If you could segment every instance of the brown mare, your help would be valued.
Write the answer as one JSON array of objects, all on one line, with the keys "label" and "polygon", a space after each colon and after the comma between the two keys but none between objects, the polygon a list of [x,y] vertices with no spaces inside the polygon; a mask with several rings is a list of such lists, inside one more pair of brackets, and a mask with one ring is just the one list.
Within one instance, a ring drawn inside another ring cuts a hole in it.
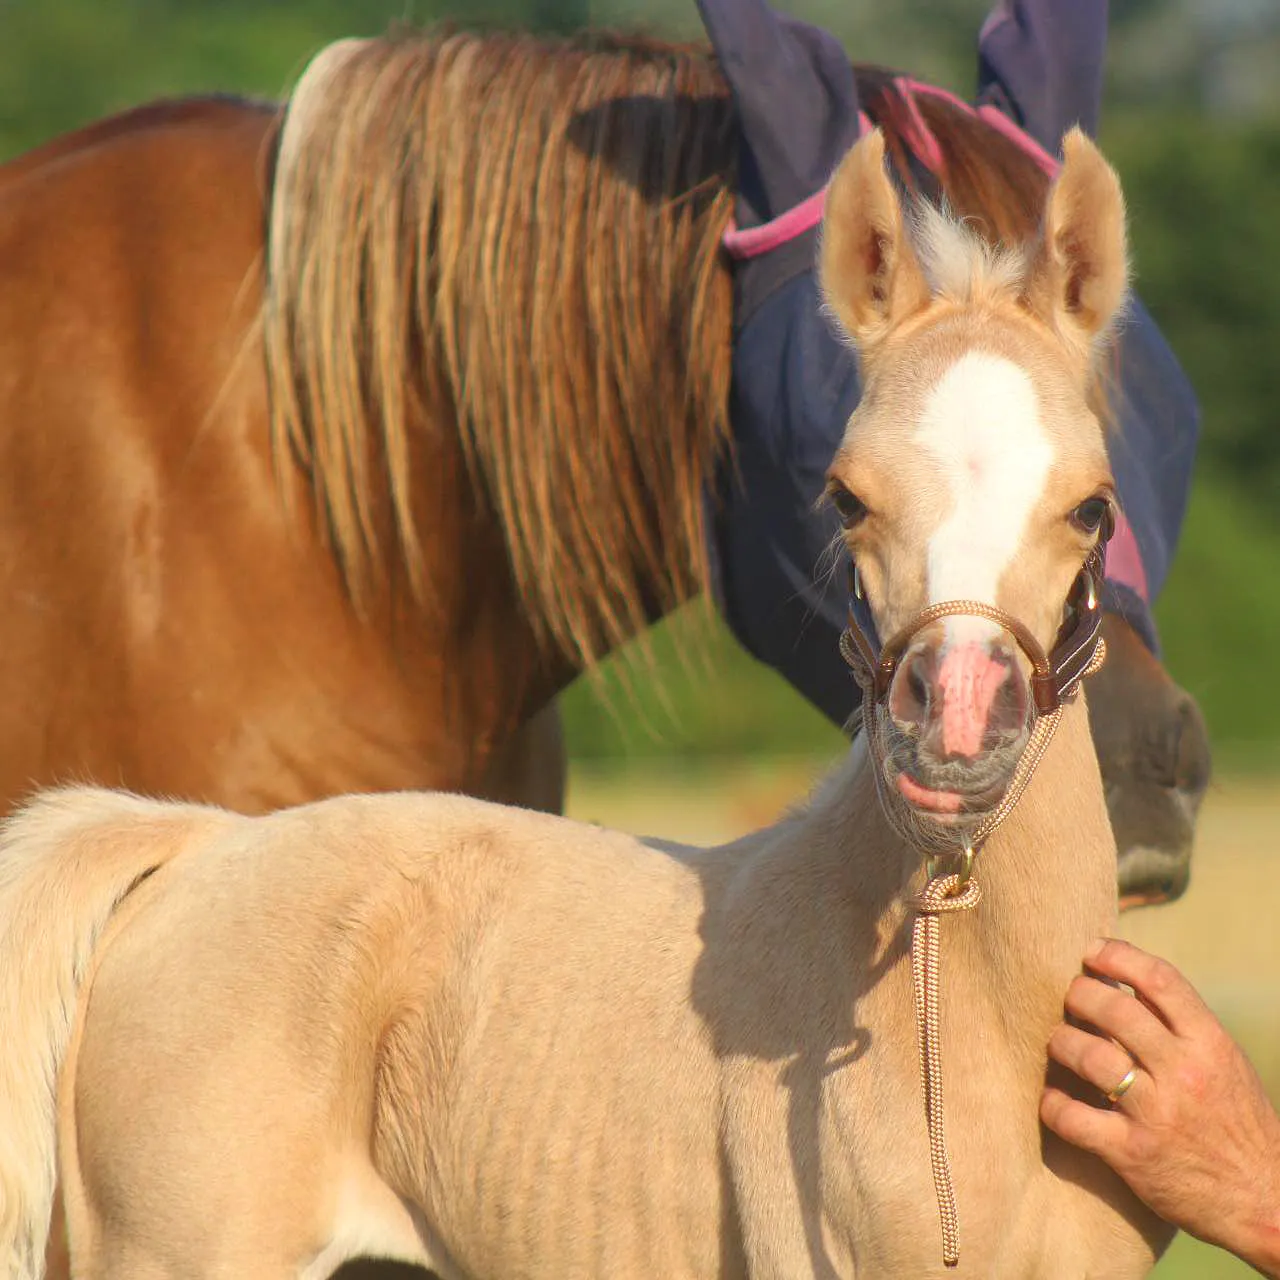
[{"label": "brown mare", "polygon": [[[344,43],[319,56],[287,109],[225,98],[156,104],[81,130],[0,168],[0,651],[0,809],[40,784],[84,779],[258,811],[352,789],[449,788],[556,809],[563,799],[563,753],[553,699],[588,664],[707,584],[701,507],[710,471],[727,444],[732,290],[720,241],[730,210],[736,135],[724,84],[706,50],[630,40],[561,45],[520,35],[444,34]],[[1198,712],[1120,624],[1111,636],[1113,694],[1099,698],[1098,736],[1124,850],[1146,859],[1134,893],[1180,892],[1207,759]],[[945,102],[919,103],[950,161],[945,187],[954,207],[1011,240],[1027,234],[1042,204],[1046,178],[1013,144]],[[891,89],[866,99],[901,162]]]}]

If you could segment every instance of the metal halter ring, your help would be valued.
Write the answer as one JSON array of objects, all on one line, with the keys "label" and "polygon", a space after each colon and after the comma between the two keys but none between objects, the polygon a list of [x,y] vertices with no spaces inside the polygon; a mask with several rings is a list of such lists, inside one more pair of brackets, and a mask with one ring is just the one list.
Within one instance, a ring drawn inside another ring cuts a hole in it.
[{"label": "metal halter ring", "polygon": [[[958,888],[962,889],[967,886],[970,880],[975,856],[975,851],[971,838],[965,838],[964,843],[959,853],[960,862],[956,872],[958,879]],[[942,857],[954,855],[936,855],[928,859],[926,865],[927,875],[930,880],[934,879],[941,871]]]}]

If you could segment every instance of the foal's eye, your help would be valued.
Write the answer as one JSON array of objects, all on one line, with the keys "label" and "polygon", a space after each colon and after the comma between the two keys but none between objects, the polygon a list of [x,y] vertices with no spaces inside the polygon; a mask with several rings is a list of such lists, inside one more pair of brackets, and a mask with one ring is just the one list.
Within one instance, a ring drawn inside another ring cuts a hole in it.
[{"label": "foal's eye", "polygon": [[1083,502],[1075,508],[1070,517],[1076,528],[1087,534],[1093,534],[1098,532],[1111,515],[1111,505],[1108,499],[1101,497],[1093,497]]},{"label": "foal's eye", "polygon": [[868,508],[857,496],[841,485],[833,484],[829,490],[829,496],[839,515],[841,521],[846,529],[851,529],[861,522],[868,513]]}]

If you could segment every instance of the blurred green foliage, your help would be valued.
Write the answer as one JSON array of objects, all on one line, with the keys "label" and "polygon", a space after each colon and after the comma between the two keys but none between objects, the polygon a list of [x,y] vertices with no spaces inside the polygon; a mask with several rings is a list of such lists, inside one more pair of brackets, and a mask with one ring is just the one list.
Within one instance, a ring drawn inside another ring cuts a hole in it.
[{"label": "blurred green foliage", "polygon": [[[1280,636],[1280,608],[1274,588],[1280,563],[1280,441],[1274,420],[1280,389],[1280,130],[1271,72],[1248,79],[1249,62],[1276,34],[1271,26],[1246,35],[1190,23],[1188,8],[1157,0],[1114,0],[1110,96],[1101,141],[1121,172],[1130,204],[1139,287],[1199,389],[1206,415],[1201,468],[1180,555],[1159,611],[1170,669],[1202,701],[1220,750],[1233,763],[1280,763],[1280,698],[1267,661]],[[0,159],[91,119],[159,95],[222,90],[281,96],[315,48],[340,35],[375,33],[396,20],[425,21],[440,17],[568,30],[592,23],[695,36],[699,30],[693,0],[157,0],[0,0]],[[714,622],[695,608],[657,632],[657,672],[614,664],[597,680],[571,691],[566,701],[571,745],[578,756],[822,751],[837,741],[834,731],[774,677],[741,653]],[[973,36],[987,6],[983,0],[796,0],[783,6],[837,31],[854,57],[905,66],[963,92],[971,86]],[[1250,113],[1199,110],[1223,102],[1255,104]]]},{"label": "blurred green foliage", "polygon": [[1280,436],[1275,409],[1280,386],[1280,246],[1280,119],[1244,121],[1133,110],[1117,113],[1104,123],[1102,142],[1122,175],[1129,207],[1138,289],[1169,337],[1196,388],[1204,409],[1203,457],[1209,473],[1235,486],[1267,514],[1280,506]]}]

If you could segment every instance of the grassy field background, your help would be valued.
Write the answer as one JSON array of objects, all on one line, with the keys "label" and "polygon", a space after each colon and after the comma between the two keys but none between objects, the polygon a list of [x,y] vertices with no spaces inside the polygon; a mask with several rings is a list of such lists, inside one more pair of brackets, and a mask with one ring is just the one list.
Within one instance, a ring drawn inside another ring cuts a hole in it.
[{"label": "grassy field background", "polygon": [[[1275,929],[1276,872],[1280,862],[1280,781],[1228,775],[1215,783],[1203,809],[1191,887],[1180,902],[1126,914],[1121,931],[1138,944],[1164,955],[1183,969],[1255,1061],[1275,1101],[1280,1102],[1280,930]],[[571,774],[569,812],[575,817],[641,833],[700,843],[720,842],[765,823],[802,796],[832,757],[808,757],[700,762],[679,767],[637,763],[623,773],[578,765]],[[1181,1235],[1153,1273],[1156,1280],[1237,1280],[1257,1274],[1233,1257]]]}]

